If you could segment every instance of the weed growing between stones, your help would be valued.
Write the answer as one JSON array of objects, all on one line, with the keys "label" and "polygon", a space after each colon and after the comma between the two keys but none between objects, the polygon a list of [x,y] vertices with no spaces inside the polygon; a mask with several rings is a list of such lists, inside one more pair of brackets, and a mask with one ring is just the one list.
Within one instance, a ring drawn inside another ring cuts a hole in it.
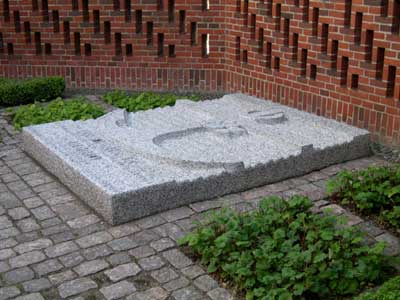
[{"label": "weed growing between stones", "polygon": [[339,226],[346,220],[332,215],[319,215],[311,213],[312,202],[306,197],[295,196],[287,201],[277,197],[271,197],[263,200],[258,210],[241,214],[227,208],[212,214],[207,225],[201,225],[198,229],[181,240],[179,245],[187,245],[208,268],[209,273],[216,273],[225,280],[232,281],[238,291],[245,293],[247,300],[334,299],[356,295],[365,288],[378,283],[389,274],[389,258],[383,255],[385,244],[379,243],[372,247],[364,244],[364,234],[352,227]]},{"label": "weed growing between stones", "polygon": [[367,216],[371,215],[376,217],[379,223],[392,228],[400,234],[400,164],[388,167],[371,167],[364,170],[354,171],[345,170],[339,173],[335,178],[328,182],[327,187],[328,194],[334,201],[352,208],[362,215]]}]

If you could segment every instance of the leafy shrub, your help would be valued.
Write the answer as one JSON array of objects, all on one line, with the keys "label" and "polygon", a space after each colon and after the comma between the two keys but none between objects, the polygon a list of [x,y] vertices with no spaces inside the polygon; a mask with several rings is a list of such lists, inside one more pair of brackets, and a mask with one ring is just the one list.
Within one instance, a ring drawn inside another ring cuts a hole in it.
[{"label": "leafy shrub", "polygon": [[62,95],[65,88],[65,80],[61,77],[48,77],[44,78],[33,78],[21,80],[4,79],[0,80],[0,105],[17,105],[31,103],[39,101],[46,101],[54,99]]},{"label": "leafy shrub", "polygon": [[378,289],[374,291],[368,292],[365,293],[354,299],[357,300],[399,300],[400,298],[400,276],[398,276],[391,279],[385,283]]},{"label": "leafy shrub", "polygon": [[385,273],[386,259],[382,252],[385,244],[380,244],[370,247],[363,243],[363,234],[355,229],[338,225],[339,218],[332,215],[322,216],[308,212],[312,205],[308,198],[295,196],[286,201],[274,196],[262,201],[258,210],[241,214],[228,209],[212,214],[208,224],[201,226],[194,232],[189,234],[180,241],[180,245],[188,245],[208,268],[209,273],[218,272],[222,278],[233,282],[238,290],[245,292],[247,300],[334,299],[355,294],[378,279]]},{"label": "leafy shrub", "polygon": [[34,125],[65,120],[85,120],[101,116],[105,113],[102,108],[94,104],[88,102],[82,97],[81,97],[65,101],[59,98],[46,105],[36,103],[23,106],[17,108],[12,111],[12,121],[14,126],[17,130],[21,130],[25,126]]},{"label": "leafy shrub", "polygon": [[342,204],[354,206],[361,214],[367,215],[372,214],[377,215],[381,222],[400,229],[400,166],[393,166],[389,167],[371,167],[367,169],[358,171],[342,171],[332,180],[327,185],[328,194],[338,201]]},{"label": "leafy shrub", "polygon": [[[159,107],[171,106],[175,105],[176,101],[181,97],[171,94],[165,94],[155,93],[149,92],[137,93],[130,95],[122,91],[115,90],[117,91],[110,92],[104,95],[103,98],[106,102],[117,107],[125,109],[130,112],[152,109]],[[194,101],[198,101],[200,96],[196,95],[192,95],[186,98]]]}]

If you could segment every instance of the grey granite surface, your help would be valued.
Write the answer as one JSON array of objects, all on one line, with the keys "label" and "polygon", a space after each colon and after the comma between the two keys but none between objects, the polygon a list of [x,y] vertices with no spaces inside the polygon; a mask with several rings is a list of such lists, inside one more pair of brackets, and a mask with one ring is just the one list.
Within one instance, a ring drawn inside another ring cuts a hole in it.
[{"label": "grey granite surface", "polygon": [[23,130],[24,149],[109,222],[117,224],[179,206],[236,192],[297,176],[337,163],[369,155],[369,132],[271,102],[240,94],[232,94],[217,100],[194,102],[186,100],[178,101],[175,106],[128,114],[122,110],[115,110],[96,120],[58,122],[28,127]]}]

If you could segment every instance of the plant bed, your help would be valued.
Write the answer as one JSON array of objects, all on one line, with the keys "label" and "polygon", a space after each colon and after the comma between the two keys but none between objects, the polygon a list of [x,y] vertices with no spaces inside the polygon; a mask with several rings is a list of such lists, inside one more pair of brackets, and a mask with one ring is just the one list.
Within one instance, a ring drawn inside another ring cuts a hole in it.
[{"label": "plant bed", "polygon": [[10,109],[10,116],[12,124],[17,130],[21,130],[24,126],[34,125],[65,120],[85,120],[95,118],[102,116],[105,112],[102,108],[97,105],[88,102],[82,97],[66,100],[59,98],[45,105],[39,103],[31,104]]},{"label": "plant bed", "polygon": [[195,94],[186,96],[180,96],[172,94],[166,93],[159,93],[147,92],[128,94],[126,92],[117,90],[112,92],[106,93],[103,97],[104,101],[109,104],[115,106],[119,108],[125,109],[130,112],[134,112],[144,110],[152,109],[160,107],[171,106],[175,105],[176,101],[183,98],[191,100],[196,101],[200,100],[200,96]]},{"label": "plant bed", "polygon": [[390,166],[370,167],[366,169],[355,171],[342,171],[333,179],[328,182],[327,187],[327,191],[331,201],[339,204],[349,209],[355,213],[363,217],[371,220],[381,227],[390,231],[395,235],[400,237],[400,165],[394,165]]},{"label": "plant bed", "polygon": [[296,195],[287,201],[277,197],[271,197],[261,201],[259,209],[251,212],[241,213],[226,209],[213,213],[207,223],[199,227],[180,241],[181,246],[188,246],[191,252],[208,268],[208,272],[213,273],[224,282],[231,282],[234,288],[239,294],[243,293],[247,300],[273,300],[300,299],[304,300],[331,299],[343,299],[357,295],[366,288],[379,284],[382,279],[390,275],[389,266],[391,259],[382,254],[385,246],[382,242],[370,247],[364,243],[364,233],[353,227],[342,226],[346,218],[329,215],[319,215],[311,213],[312,202],[307,198]]},{"label": "plant bed", "polygon": [[366,292],[355,298],[354,300],[399,300],[400,298],[400,275],[389,280],[382,285],[382,286],[375,290]]},{"label": "plant bed", "polygon": [[0,78],[0,105],[5,106],[13,106],[30,103],[48,101],[56,98],[62,96],[65,89],[65,80],[61,77],[37,77],[22,80],[2,78]]}]

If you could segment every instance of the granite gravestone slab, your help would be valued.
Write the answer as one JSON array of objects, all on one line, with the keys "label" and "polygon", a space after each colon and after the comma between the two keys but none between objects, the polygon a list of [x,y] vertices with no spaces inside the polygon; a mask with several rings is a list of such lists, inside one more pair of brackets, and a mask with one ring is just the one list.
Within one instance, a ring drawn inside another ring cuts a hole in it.
[{"label": "granite gravestone slab", "polygon": [[27,127],[23,131],[24,149],[108,221],[114,225],[193,202],[208,199],[301,175],[334,164],[364,156],[369,154],[369,132],[271,102],[240,94],[232,94],[216,100],[197,102],[182,99],[175,106],[128,114],[122,110],[116,110],[95,120],[81,121],[65,121]]}]

